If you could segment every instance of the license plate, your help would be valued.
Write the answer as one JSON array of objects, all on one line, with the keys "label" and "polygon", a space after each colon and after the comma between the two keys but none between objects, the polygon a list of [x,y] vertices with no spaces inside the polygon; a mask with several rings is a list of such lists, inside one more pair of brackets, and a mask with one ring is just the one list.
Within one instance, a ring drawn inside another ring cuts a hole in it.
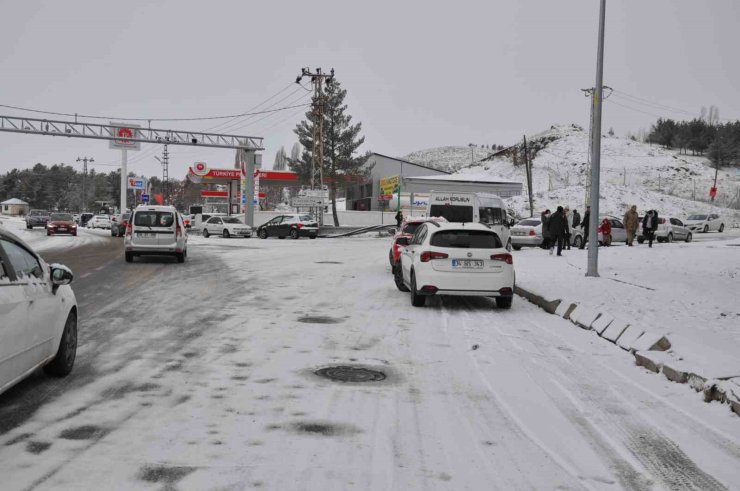
[{"label": "license plate", "polygon": [[452,268],[469,269],[483,269],[483,260],[468,260],[452,259]]},{"label": "license plate", "polygon": [[136,234],[140,238],[154,238],[155,236],[155,234],[151,233],[140,233],[142,232]]},{"label": "license plate", "polygon": [[525,234],[525,232],[521,231],[514,231],[513,230],[512,235],[517,236],[524,236]]},{"label": "license plate", "polygon": [[57,230],[61,231],[65,231],[68,229],[64,228],[60,228]]}]

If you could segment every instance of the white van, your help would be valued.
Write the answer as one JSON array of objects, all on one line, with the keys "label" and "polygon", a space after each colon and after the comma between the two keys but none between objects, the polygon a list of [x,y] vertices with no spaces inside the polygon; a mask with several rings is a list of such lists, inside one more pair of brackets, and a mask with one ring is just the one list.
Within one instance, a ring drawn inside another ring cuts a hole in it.
[{"label": "white van", "polygon": [[187,234],[181,214],[173,206],[156,206],[140,205],[134,211],[132,216],[127,225],[124,242],[126,262],[132,262],[134,257],[140,255],[174,255],[179,263],[183,263],[187,255]]},{"label": "white van", "polygon": [[503,200],[497,195],[479,192],[443,192],[431,191],[427,212],[427,217],[443,217],[449,222],[465,222],[482,223],[486,225],[498,235],[507,250],[511,250],[511,242],[509,228],[511,224],[507,217],[506,210]]}]

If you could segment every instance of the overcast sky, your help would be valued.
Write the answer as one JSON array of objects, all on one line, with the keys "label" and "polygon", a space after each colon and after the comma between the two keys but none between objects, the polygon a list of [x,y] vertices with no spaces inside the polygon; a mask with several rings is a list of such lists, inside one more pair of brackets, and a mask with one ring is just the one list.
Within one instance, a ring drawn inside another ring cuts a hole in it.
[{"label": "overcast sky", "polygon": [[[556,123],[588,124],[588,103],[579,89],[594,86],[598,9],[598,0],[371,1],[256,2],[242,1],[146,1],[70,0],[58,1],[0,1],[0,104],[59,112],[119,117],[165,118],[223,115],[246,111],[280,92],[262,108],[283,99],[276,107],[306,102],[303,91],[293,83],[302,66],[332,68],[348,93],[349,113],[362,124],[368,150],[395,156],[438,145],[509,144],[524,134],[534,134]],[[613,127],[620,135],[648,126],[660,115],[677,118],[690,117],[676,109],[698,114],[701,106],[717,105],[723,118],[740,118],[740,64],[738,60],[740,8],[736,0],[608,0],[604,83],[619,90],[604,108],[604,128]],[[77,157],[88,155],[101,164],[116,164],[121,155],[100,141],[0,133],[0,172],[35,164],[74,163]],[[302,108],[230,122],[223,132],[265,137],[264,167],[271,167],[276,150],[283,144],[288,150],[296,140],[292,130],[302,116]],[[234,151],[171,147],[170,176],[182,178],[192,161],[206,161],[210,167],[232,167]],[[145,145],[141,152],[130,155],[130,170],[146,175],[161,175],[161,167],[154,158],[162,149]],[[186,123],[152,123],[152,127],[204,130],[227,120]],[[0,107],[0,114],[17,115],[21,112]]]}]

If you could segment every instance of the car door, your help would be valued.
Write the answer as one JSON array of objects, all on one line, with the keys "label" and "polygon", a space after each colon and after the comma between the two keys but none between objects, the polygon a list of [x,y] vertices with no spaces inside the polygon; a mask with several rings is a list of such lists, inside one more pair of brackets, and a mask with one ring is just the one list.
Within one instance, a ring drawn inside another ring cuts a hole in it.
[{"label": "car door", "polygon": [[413,268],[414,261],[420,250],[424,237],[426,237],[427,229],[427,225],[423,224],[417,229],[408,246],[403,249],[401,255],[401,268],[404,281],[408,284],[410,284],[411,269]]},{"label": "car door", "polygon": [[718,231],[719,229],[720,222],[719,217],[717,214],[711,214],[710,217],[710,221],[709,230],[712,231]]},{"label": "car door", "polygon": [[25,351],[27,346],[33,345],[28,328],[27,330],[30,301],[25,292],[25,285],[16,278],[4,252],[3,245],[4,241],[0,238],[0,317],[3,321],[0,325],[0,390],[27,370],[20,362],[19,357]]},{"label": "car door", "polygon": [[685,240],[687,236],[686,230],[683,226],[682,222],[675,218],[671,218],[670,221],[671,229],[673,234],[674,240]]},{"label": "car door", "polygon": [[279,216],[274,218],[271,222],[269,232],[270,236],[277,236],[281,237],[286,235],[282,233],[282,223],[286,216]]},{"label": "car door", "polygon": [[205,226],[209,234],[221,234],[221,226],[222,222],[220,217],[212,217],[206,222]]},{"label": "car door", "polygon": [[623,223],[619,220],[615,219],[611,219],[612,233],[612,242],[617,243],[626,242],[626,232]]}]

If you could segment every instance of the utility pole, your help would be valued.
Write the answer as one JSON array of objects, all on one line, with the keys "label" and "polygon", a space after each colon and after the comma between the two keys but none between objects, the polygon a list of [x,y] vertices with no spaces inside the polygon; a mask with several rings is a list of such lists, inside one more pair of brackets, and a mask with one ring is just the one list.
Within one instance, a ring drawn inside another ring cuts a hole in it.
[{"label": "utility pole", "polygon": [[76,159],[77,162],[83,162],[83,170],[82,193],[82,199],[81,208],[80,212],[84,212],[86,209],[86,198],[87,200],[86,186],[87,170],[88,162],[92,163],[95,160],[92,158],[88,158],[86,155],[85,157]]},{"label": "utility pole", "polygon": [[163,171],[162,188],[162,193],[164,197],[164,202],[165,204],[169,203],[169,189],[168,158],[168,148],[167,144],[164,144],[163,149],[163,155],[161,159],[157,156],[154,158],[159,161],[162,166]]},{"label": "utility pole", "polygon": [[[313,108],[314,114],[317,121],[314,125],[313,134],[312,166],[311,171],[311,190],[315,190],[316,173],[318,170],[319,184],[323,203],[323,193],[324,189],[323,172],[323,132],[324,112],[326,100],[323,90],[324,83],[329,84],[334,80],[334,69],[332,68],[329,74],[323,73],[321,68],[316,68],[315,72],[311,73],[310,68],[301,68],[301,74],[296,79],[296,83],[300,84],[303,77],[311,77],[311,81],[314,87]],[[319,222],[323,225],[323,205],[319,209]]]},{"label": "utility pole", "polygon": [[531,163],[529,159],[528,148],[527,144],[526,135],[524,135],[523,138],[524,151],[525,167],[527,182],[529,202],[530,212],[530,217],[534,216],[533,212],[532,179],[532,174]]},{"label": "utility pole", "polygon": [[598,243],[599,201],[601,141],[601,128],[603,93],[603,67],[606,0],[601,0],[600,5],[599,28],[599,34],[597,52],[597,62],[595,82],[595,88],[593,96],[593,118],[591,148],[591,207],[589,231],[588,263],[586,277],[598,277]]}]

